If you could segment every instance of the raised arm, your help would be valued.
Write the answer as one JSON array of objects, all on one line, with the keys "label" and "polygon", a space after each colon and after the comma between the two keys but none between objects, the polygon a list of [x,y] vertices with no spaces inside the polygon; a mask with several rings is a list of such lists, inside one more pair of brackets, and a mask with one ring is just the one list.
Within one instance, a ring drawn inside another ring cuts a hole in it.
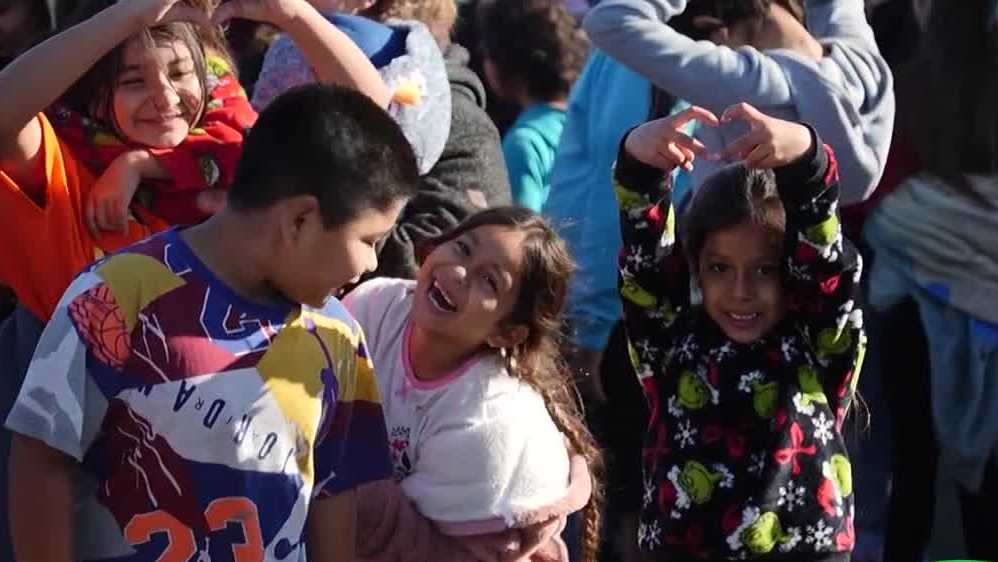
[{"label": "raised arm", "polygon": [[763,115],[752,107],[741,104],[726,111],[721,121],[738,119],[749,123],[750,132],[727,148],[729,155],[743,159],[749,167],[772,168],[786,215],[785,256],[785,272],[791,310],[800,315],[806,324],[816,357],[821,365],[821,378],[811,382],[822,385],[841,422],[853,396],[866,344],[861,312],[855,304],[861,273],[861,258],[853,245],[843,237],[838,214],[839,182],[838,168],[831,148],[823,144],[814,129]]},{"label": "raised arm", "polygon": [[669,27],[668,21],[685,10],[688,0],[603,0],[589,12],[584,22],[585,29],[594,44],[659,87],[668,90],[677,96],[717,112],[732,104],[744,101],[759,106],[786,105],[792,103],[792,93],[783,71],[770,57],[751,47],[735,50],[706,41],[695,41]]},{"label": "raised arm", "polygon": [[864,46],[873,52],[879,53],[873,31],[866,18],[864,0],[805,0],[805,11],[808,30],[818,39],[850,39]]},{"label": "raised arm", "polygon": [[387,107],[391,99],[391,93],[377,71],[358,46],[307,2],[303,0],[238,0],[220,5],[211,19],[216,23],[222,23],[234,18],[250,19],[276,25],[289,35],[320,82],[351,87],[367,95],[382,107]]},{"label": "raised arm", "polygon": [[667,176],[678,165],[690,170],[698,154],[702,155],[705,150],[702,144],[682,132],[681,128],[694,118],[709,125],[717,125],[717,118],[710,112],[698,107],[692,107],[674,116],[649,122],[631,131],[624,139],[615,168],[614,189],[618,200],[623,247],[619,258],[620,288],[624,303],[626,321],[631,334],[640,326],[644,329],[664,326],[661,317],[688,303],[688,270],[682,253],[677,251],[675,231],[675,215],[671,195],[672,186]]}]

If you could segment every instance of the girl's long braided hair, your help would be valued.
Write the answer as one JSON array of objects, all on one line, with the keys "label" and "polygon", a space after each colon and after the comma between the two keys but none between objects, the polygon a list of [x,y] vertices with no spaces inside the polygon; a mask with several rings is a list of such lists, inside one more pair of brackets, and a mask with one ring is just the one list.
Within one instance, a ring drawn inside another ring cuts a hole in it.
[{"label": "girl's long braided hair", "polygon": [[588,464],[592,480],[592,496],[583,511],[584,525],[583,562],[595,562],[598,554],[603,503],[603,461],[602,454],[577,405],[576,394],[560,352],[561,342],[562,313],[574,264],[564,243],[542,217],[527,208],[509,206],[493,208],[479,212],[439,238],[428,240],[419,252],[420,262],[433,247],[454,239],[471,230],[484,226],[502,226],[524,233],[520,295],[506,323],[527,326],[529,331],[525,341],[505,354],[508,373],[529,385],[540,394],[554,423],[569,441],[573,453],[582,455]]}]

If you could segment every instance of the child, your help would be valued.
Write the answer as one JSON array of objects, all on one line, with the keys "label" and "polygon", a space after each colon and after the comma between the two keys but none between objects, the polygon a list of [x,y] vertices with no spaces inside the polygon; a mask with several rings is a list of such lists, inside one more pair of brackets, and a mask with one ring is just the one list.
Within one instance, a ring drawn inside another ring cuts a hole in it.
[{"label": "child", "polygon": [[[199,186],[184,185],[185,178],[197,177],[205,164],[226,179],[239,155],[244,129],[254,117],[234,79],[222,84],[212,84],[197,26],[179,19],[210,25],[206,11],[172,0],[130,0],[117,3],[95,0],[90,17],[30,50],[0,73],[0,87],[6,94],[0,113],[0,235],[4,240],[32,240],[32,246],[11,246],[0,261],[0,282],[12,286],[19,300],[40,319],[46,321],[73,276],[97,257],[131,243],[184,218],[201,220],[195,204]],[[351,85],[386,103],[380,78],[353,43],[332,27],[303,0],[277,1],[228,2],[214,13],[215,24],[237,17],[272,22],[290,31],[310,55],[324,80]],[[153,210],[179,209],[181,216],[164,213],[166,221],[145,212],[146,224],[122,220],[140,179],[151,177],[169,180],[157,193],[169,206],[153,200]],[[206,90],[236,89],[207,103]],[[90,232],[95,225],[123,229],[115,232]],[[104,203],[87,206],[92,197]]]},{"label": "child", "polygon": [[[591,493],[569,495],[570,458],[564,441],[596,472],[600,454],[576,409],[573,396],[557,355],[557,333],[572,263],[561,241],[537,215],[520,207],[502,207],[476,213],[452,231],[427,243],[416,280],[376,279],[364,283],[347,296],[344,303],[355,314],[372,343],[371,352],[378,369],[397,480],[406,497],[445,534],[458,536],[482,534],[565,516],[585,505],[585,561],[595,560],[601,497],[594,482]],[[564,561],[564,550],[555,542],[539,545]]]},{"label": "child", "polygon": [[248,137],[226,208],[201,225],[163,233],[95,264],[73,282],[45,330],[22,391],[6,423],[15,436],[11,464],[11,504],[15,549],[18,560],[188,560],[192,559],[305,560],[305,545],[310,560],[353,560],[354,487],[388,476],[391,469],[377,387],[359,326],[329,294],[376,266],[375,243],[390,229],[418,180],[414,156],[399,128],[366,96],[347,90],[312,85],[289,93],[264,112]]},{"label": "child", "polygon": [[[874,189],[883,170],[892,135],[895,109],[891,71],[881,56],[866,19],[863,0],[804,0],[807,28],[797,0],[603,0],[589,12],[584,25],[593,43],[656,84],[690,103],[719,113],[732,104],[747,102],[781,118],[808,121],[837,152],[843,178],[842,203],[861,203]],[[695,135],[714,153],[745,131],[741,126],[726,124],[719,128],[701,128]],[[694,169],[693,185],[698,185],[717,167],[708,162]]]},{"label": "child", "polygon": [[[848,560],[853,543],[853,503],[850,465],[840,431],[855,388],[865,346],[860,310],[853,310],[852,295],[860,277],[860,259],[854,248],[841,236],[836,211],[839,190],[836,164],[831,152],[808,127],[768,117],[745,103],[728,109],[720,120],[703,108],[694,107],[674,117],[652,121],[630,132],[623,142],[615,172],[624,246],[619,265],[630,354],[652,410],[644,448],[644,498],[638,538],[641,548],[667,558],[704,560],[741,559],[838,562]],[[667,173],[679,165],[689,170],[705,146],[678,131],[693,118],[710,127],[741,119],[751,131],[726,149],[746,161],[725,167],[707,179],[694,196],[682,222],[682,254],[674,233],[675,219]],[[690,270],[701,299],[690,299]]]},{"label": "child", "polygon": [[[386,24],[355,15],[334,13],[324,2],[311,0],[330,22],[350,37],[369,58],[393,96],[387,109],[399,123],[416,152],[421,174],[429,173],[440,157],[450,130],[451,108],[450,90],[443,59],[435,39],[424,25],[418,22],[390,20]],[[294,86],[315,81],[316,74],[292,37],[280,36],[268,50],[254,90],[253,106],[261,111],[278,95]]]},{"label": "child", "polygon": [[[523,110],[503,137],[503,151],[510,179],[514,202],[539,212],[547,199],[550,188],[550,176],[565,120],[568,95],[586,60],[587,41],[571,15],[560,0],[489,0],[479,6],[484,56],[484,71],[491,88],[501,97],[519,106]],[[510,33],[516,34],[516,40],[511,40]]]}]

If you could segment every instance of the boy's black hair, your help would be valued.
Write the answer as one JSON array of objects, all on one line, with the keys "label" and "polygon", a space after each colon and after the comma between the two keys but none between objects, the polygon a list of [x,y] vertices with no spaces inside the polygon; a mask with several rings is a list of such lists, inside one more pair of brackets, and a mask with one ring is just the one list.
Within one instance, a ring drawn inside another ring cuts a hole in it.
[{"label": "boy's black hair", "polygon": [[233,184],[228,193],[228,204],[237,210],[252,210],[265,208],[279,201],[301,195],[311,195],[317,198],[325,225],[330,228],[342,225],[368,209],[385,210],[395,202],[415,196],[419,174],[413,150],[398,126],[387,113],[365,95],[349,89],[318,84],[308,84],[290,90],[280,96],[262,112],[246,139]]},{"label": "boy's black hair", "polygon": [[782,241],[785,230],[785,211],[776,186],[775,176],[772,170],[749,169],[741,162],[724,167],[707,177],[696,191],[687,209],[683,214],[681,224],[681,236],[684,252],[692,271],[698,271],[700,254],[708,236],[713,232],[745,222],[755,223],[772,231],[775,241]]},{"label": "boy's black hair", "polygon": [[557,101],[567,96],[573,84],[580,74],[588,53],[588,42],[572,15],[565,8],[562,0],[486,0],[480,3],[478,16],[481,22],[482,46],[485,56],[491,60],[504,78],[524,84],[528,96],[537,101],[546,102]]}]

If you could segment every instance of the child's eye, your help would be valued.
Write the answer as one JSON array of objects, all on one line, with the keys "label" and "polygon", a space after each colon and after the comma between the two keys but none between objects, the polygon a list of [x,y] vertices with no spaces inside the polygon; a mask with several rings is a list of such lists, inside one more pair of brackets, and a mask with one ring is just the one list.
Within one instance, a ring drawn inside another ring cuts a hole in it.
[{"label": "child's eye", "polygon": [[120,81],[119,84],[121,86],[132,87],[142,85],[145,81],[141,78],[128,78]]},{"label": "child's eye", "polygon": [[175,71],[170,74],[170,78],[173,80],[181,80],[185,78],[192,73],[188,71]]},{"label": "child's eye", "polygon": [[460,240],[455,241],[455,246],[460,254],[467,256],[470,256],[470,247],[465,241]]},{"label": "child's eye", "polygon": [[764,277],[771,277],[777,275],[779,270],[777,266],[773,265],[765,265],[757,267],[757,275]]},{"label": "child's eye", "polygon": [[712,273],[723,273],[727,271],[729,267],[725,264],[719,263],[712,263],[707,266],[707,270]]}]

